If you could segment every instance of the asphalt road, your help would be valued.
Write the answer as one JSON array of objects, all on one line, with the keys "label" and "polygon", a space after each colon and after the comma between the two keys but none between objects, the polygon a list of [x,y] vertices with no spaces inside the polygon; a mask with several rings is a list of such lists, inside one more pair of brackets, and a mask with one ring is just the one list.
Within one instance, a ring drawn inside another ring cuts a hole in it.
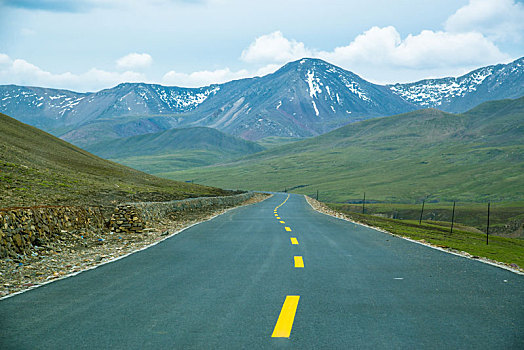
[{"label": "asphalt road", "polygon": [[[275,209],[288,195],[279,194],[263,202],[233,210],[212,220],[195,226],[153,247],[126,258],[0,301],[0,349],[157,349],[162,348],[227,349],[292,348],[315,349],[390,348],[414,349],[427,348],[524,349],[524,277],[499,268],[432,249],[370,229],[320,214],[311,209],[303,197],[294,195],[274,213]],[[291,334],[285,338],[286,326]]]}]

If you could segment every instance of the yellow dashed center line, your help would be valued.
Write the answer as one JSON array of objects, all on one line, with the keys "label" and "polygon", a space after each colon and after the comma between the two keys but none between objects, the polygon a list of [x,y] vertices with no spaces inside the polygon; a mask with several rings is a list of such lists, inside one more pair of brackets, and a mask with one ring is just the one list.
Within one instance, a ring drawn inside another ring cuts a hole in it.
[{"label": "yellow dashed center line", "polygon": [[285,300],[273,332],[271,337],[280,337],[289,338],[293,324],[300,296],[288,295]]},{"label": "yellow dashed center line", "polygon": [[304,264],[302,256],[294,256],[295,269],[296,268],[304,268]]},{"label": "yellow dashed center line", "polygon": [[[288,295],[285,300],[273,332],[271,337],[280,337],[289,338],[293,324],[300,296],[294,295]],[[280,223],[285,224],[285,221],[282,220],[277,211],[280,207],[284,205],[290,197],[289,193],[284,201],[274,209],[274,214],[277,220],[280,220]],[[303,268],[304,264],[302,256],[294,256],[295,268]],[[291,244],[298,245],[298,241],[296,237],[290,237]],[[289,232],[292,231],[291,228],[286,226],[285,230]]]}]

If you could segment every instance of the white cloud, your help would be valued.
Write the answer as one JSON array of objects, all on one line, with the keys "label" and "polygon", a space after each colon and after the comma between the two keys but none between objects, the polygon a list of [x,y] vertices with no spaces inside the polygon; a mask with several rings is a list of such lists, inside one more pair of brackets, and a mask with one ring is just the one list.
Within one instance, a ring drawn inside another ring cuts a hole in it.
[{"label": "white cloud", "polygon": [[[195,87],[273,73],[284,63],[304,57],[317,57],[355,72],[364,78],[379,83],[406,82],[431,77],[458,75],[480,66],[508,61],[512,58],[500,50],[496,41],[505,39],[521,40],[524,32],[524,6],[511,0],[472,0],[449,17],[442,31],[425,30],[402,37],[394,26],[372,27],[341,46],[325,51],[309,48],[302,42],[286,38],[280,30],[258,37],[241,53],[240,60],[251,68],[234,70],[227,67],[214,70],[202,70],[188,73],[171,70],[155,81],[162,84]],[[93,68],[84,73],[77,74],[69,72],[54,74],[22,59],[11,59],[8,55],[0,54],[0,84],[31,85],[70,89],[80,91],[92,91],[113,86],[123,82],[153,82],[144,74],[136,72],[153,64],[153,58],[147,53],[131,53],[116,60],[116,72]]]},{"label": "white cloud", "polygon": [[163,76],[162,81],[163,84],[189,87],[199,87],[217,83],[223,83],[229,81],[253,76],[246,70],[232,71],[228,68],[225,68],[212,71],[206,70],[189,73],[183,73],[174,71],[170,71]]},{"label": "white cloud", "polygon": [[12,61],[8,55],[0,53],[0,69],[4,68],[4,67],[12,64]]},{"label": "white cloud", "polygon": [[410,34],[403,39],[400,34],[394,26],[382,27],[373,27],[353,39],[348,45],[337,47],[330,51],[320,51],[307,48],[304,43],[288,39],[280,32],[271,33],[257,38],[242,54],[241,59],[247,62],[272,62],[260,71],[266,74],[276,70],[275,65],[308,56],[320,58],[349,70],[356,71],[367,79],[384,82],[406,81],[412,78],[417,79],[425,78],[424,73],[434,75],[450,75],[484,65],[507,61],[511,58],[502,52],[494,42],[479,32],[454,32],[425,30],[417,34]]},{"label": "white cloud", "polygon": [[435,67],[452,67],[468,65],[480,65],[503,61],[508,59],[509,57],[501,52],[497,46],[491,41],[479,33],[472,32],[464,33],[450,33],[440,31],[436,32],[425,30],[417,35],[410,35],[397,46],[391,53],[391,58],[394,63],[400,66],[409,67],[414,67],[420,69]]},{"label": "white cloud", "polygon": [[321,51],[316,53],[315,56],[329,61],[333,63],[343,65],[348,67],[354,64],[360,64],[364,62],[371,65],[380,63],[381,64],[387,61],[387,57],[402,43],[400,35],[394,27],[390,26],[384,28],[374,27],[359,35],[348,45],[335,48],[333,51]]},{"label": "white cloud", "polygon": [[145,53],[140,54],[138,53],[131,53],[127,55],[120,58],[116,61],[117,67],[121,69],[139,69],[147,67],[151,65],[153,60],[149,54]]},{"label": "white cloud", "polygon": [[131,71],[119,72],[111,72],[93,68],[86,72],[79,74],[68,72],[56,74],[46,71],[35,65],[22,59],[11,59],[8,55],[0,54],[0,81],[4,84],[10,84],[38,86],[67,89],[78,91],[95,91],[116,85],[122,82],[142,82],[147,80],[143,74]]},{"label": "white cloud", "polygon": [[166,73],[160,81],[151,81],[146,75],[134,71],[114,72],[93,68],[81,74],[76,74],[69,72],[54,74],[22,59],[11,59],[8,55],[0,53],[0,84],[12,84],[67,89],[78,91],[94,91],[115,86],[123,82],[146,82],[189,87],[199,87],[217,83],[222,83],[237,79],[259,76],[274,72],[280,65],[272,64],[262,67],[255,71],[249,71],[245,69],[233,71],[229,68],[218,69],[213,71],[205,70],[188,73],[184,73],[173,71]]},{"label": "white cloud", "polygon": [[418,70],[422,69],[440,67],[453,67],[467,65],[479,65],[502,61],[508,59],[507,55],[503,54],[494,43],[479,33],[472,32],[464,33],[452,33],[440,31],[436,32],[427,29],[416,35],[410,34],[404,40],[393,26],[382,28],[374,27],[356,37],[349,45],[335,48],[332,52],[318,52],[317,56],[334,63],[349,67],[353,65],[376,65],[409,68]]},{"label": "white cloud", "polygon": [[448,18],[445,24],[446,31],[453,32],[477,32],[482,33],[493,40],[508,40],[521,41],[524,37],[524,5],[511,0],[471,0],[468,4],[458,10]]},{"label": "white cloud", "polygon": [[283,63],[287,62],[311,55],[311,51],[307,50],[303,43],[285,38],[279,30],[272,33],[258,37],[249,47],[242,52],[241,59],[246,62],[276,62]]},{"label": "white cloud", "polygon": [[161,82],[162,84],[187,87],[200,87],[212,84],[218,84],[240,79],[266,75],[274,72],[282,66],[279,64],[269,64],[259,68],[255,71],[251,71],[244,69],[233,71],[229,68],[218,69],[213,71],[207,70],[197,71],[190,73],[177,72],[173,70],[166,73],[163,77]]}]

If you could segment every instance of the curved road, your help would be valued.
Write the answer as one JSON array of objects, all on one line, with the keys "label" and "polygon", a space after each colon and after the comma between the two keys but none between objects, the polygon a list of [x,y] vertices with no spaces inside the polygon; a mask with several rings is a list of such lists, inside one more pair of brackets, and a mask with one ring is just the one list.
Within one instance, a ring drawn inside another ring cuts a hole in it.
[{"label": "curved road", "polygon": [[293,195],[282,205],[288,194],[278,194],[264,202],[233,210],[212,220],[195,226],[151,248],[93,270],[0,301],[0,349],[146,349],[171,348],[217,349],[302,348],[348,349],[433,348],[524,349],[524,277],[499,268],[438,251],[373,230],[315,212],[301,196]]}]

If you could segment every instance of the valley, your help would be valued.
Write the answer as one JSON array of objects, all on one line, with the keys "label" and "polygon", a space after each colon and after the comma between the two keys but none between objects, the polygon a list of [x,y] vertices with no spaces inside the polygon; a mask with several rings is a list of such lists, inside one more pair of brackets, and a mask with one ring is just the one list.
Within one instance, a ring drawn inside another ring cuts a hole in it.
[{"label": "valley", "polygon": [[[0,105],[18,119],[48,131],[98,156],[162,178],[177,180],[182,184],[197,183],[231,189],[285,191],[315,196],[318,191],[322,201],[336,203],[358,203],[365,192],[370,203],[416,204],[422,201],[448,204],[454,201],[466,203],[518,203],[522,200],[523,168],[523,131],[524,57],[510,63],[483,67],[459,77],[431,79],[405,84],[376,85],[353,73],[321,60],[304,58],[287,64],[272,74],[198,88],[169,87],[142,83],[126,83],[93,94],[33,87],[0,86]],[[116,179],[111,188],[98,192],[107,197],[130,198],[136,192],[151,193],[157,190],[123,188]],[[70,180],[56,181],[40,179],[37,186],[22,186],[15,191],[26,193],[54,188],[58,183],[66,194]],[[17,198],[12,188],[6,198]],[[163,195],[152,196],[159,199],[171,197]]]},{"label": "valley", "polygon": [[278,191],[289,189],[296,193],[314,195],[319,190],[323,201],[336,202],[349,202],[362,199],[362,194],[366,192],[368,200],[409,203],[434,200],[447,202],[458,200],[474,202],[495,201],[520,201],[523,195],[523,182],[524,98],[513,100],[487,102],[463,114],[452,114],[433,109],[421,110],[395,116],[372,119],[348,125],[320,136],[270,149],[227,164],[197,168],[176,172],[156,173],[161,176],[174,179],[190,178],[200,183],[229,188],[233,185],[243,188]]}]

